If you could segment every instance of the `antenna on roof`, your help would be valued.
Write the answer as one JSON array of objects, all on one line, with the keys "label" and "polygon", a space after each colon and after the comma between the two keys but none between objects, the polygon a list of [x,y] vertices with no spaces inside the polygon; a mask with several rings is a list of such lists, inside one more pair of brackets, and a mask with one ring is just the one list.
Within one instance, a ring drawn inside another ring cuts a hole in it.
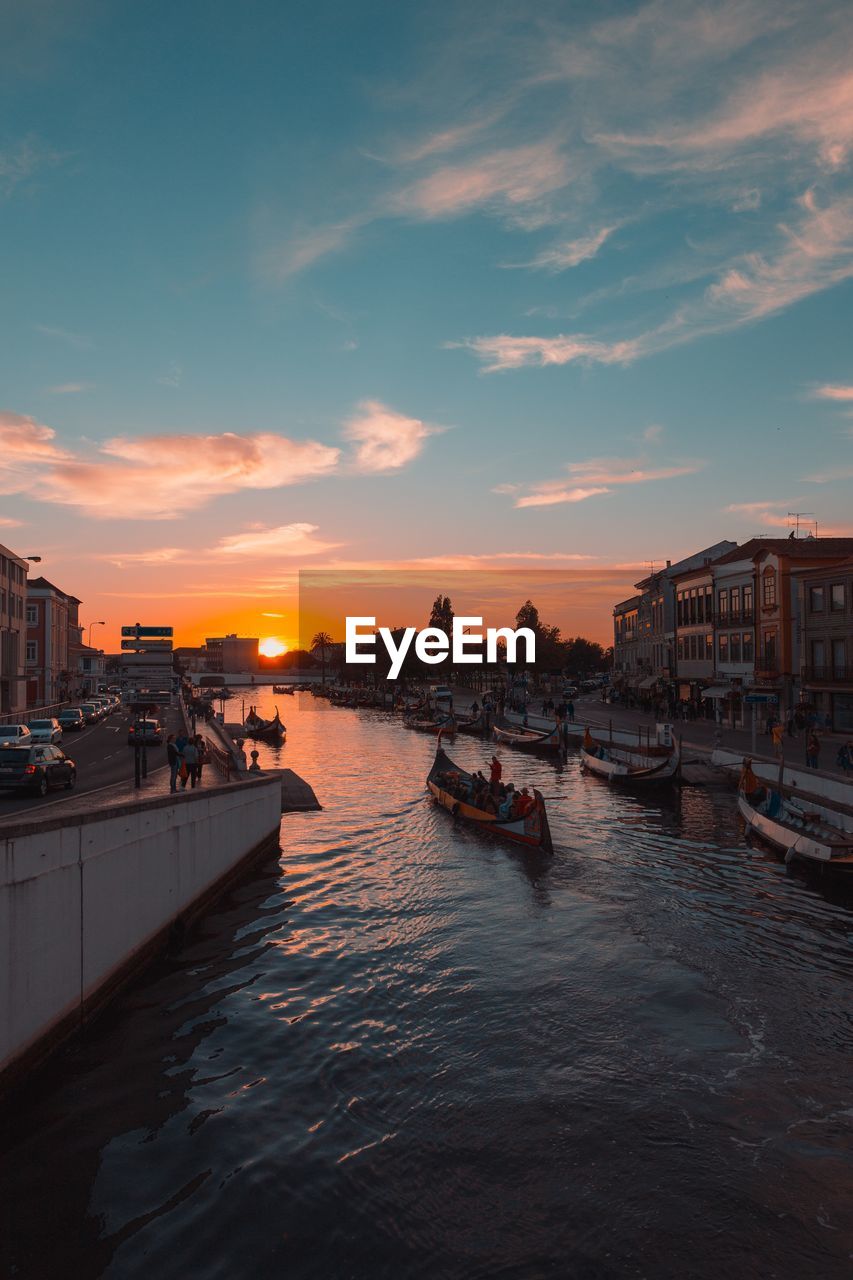
[{"label": "antenna on roof", "polygon": [[653,575],[656,570],[656,561],[652,560],[644,561],[644,566],[648,569],[649,575]]},{"label": "antenna on roof", "polygon": [[801,535],[801,522],[809,518],[804,526],[808,531],[801,536],[817,538],[818,534],[818,524],[812,513],[796,512],[787,512],[789,525],[792,529],[792,536],[799,539]]}]

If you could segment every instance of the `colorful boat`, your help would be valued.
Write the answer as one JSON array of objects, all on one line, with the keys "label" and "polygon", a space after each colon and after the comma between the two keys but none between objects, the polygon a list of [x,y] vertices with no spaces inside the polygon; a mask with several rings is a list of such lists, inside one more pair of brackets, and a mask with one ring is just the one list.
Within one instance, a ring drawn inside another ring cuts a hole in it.
[{"label": "colorful boat", "polygon": [[249,736],[267,741],[276,742],[284,738],[286,730],[279,716],[278,708],[276,708],[275,716],[268,720],[258,716],[254,709],[250,709],[249,715],[244,719],[244,730]]},{"label": "colorful boat", "polygon": [[495,726],[493,732],[494,740],[502,744],[525,750],[561,751],[564,746],[561,724],[555,724],[553,729],[544,732],[517,726],[504,724]]},{"label": "colorful boat", "polygon": [[[745,765],[738,797],[738,809],[745,821],[747,834],[753,833],[775,850],[784,854],[786,863],[798,861],[806,865],[836,871],[853,872],[853,834],[846,833],[826,820],[825,816],[808,808],[808,801],[804,796],[794,800],[786,798],[777,790],[760,788],[750,766]],[[744,776],[750,780],[748,792],[743,789]]]},{"label": "colorful boat", "polygon": [[626,745],[594,740],[587,729],[582,743],[581,756],[584,767],[590,772],[611,782],[634,784],[648,784],[672,782],[676,777],[680,764],[680,753],[677,745],[647,744],[634,747]]},{"label": "colorful boat", "polygon": [[437,720],[405,716],[404,721],[404,727],[434,734],[443,734],[447,736],[455,736],[457,726],[453,715]]},{"label": "colorful boat", "polygon": [[437,803],[456,819],[489,834],[502,838],[529,849],[552,855],[553,847],[544,800],[540,792],[534,788],[534,806],[525,817],[506,821],[461,800],[445,787],[449,775],[455,775],[461,784],[467,783],[472,776],[455,764],[439,745],[433,764],[427,779],[427,787]]}]

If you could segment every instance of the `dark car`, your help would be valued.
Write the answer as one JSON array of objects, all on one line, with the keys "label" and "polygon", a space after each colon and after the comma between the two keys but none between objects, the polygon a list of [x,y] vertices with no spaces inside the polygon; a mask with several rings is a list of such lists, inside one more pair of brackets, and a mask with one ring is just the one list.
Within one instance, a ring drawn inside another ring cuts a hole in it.
[{"label": "dark car", "polygon": [[159,721],[149,718],[136,720],[128,729],[128,745],[155,745],[163,742],[163,732]]},{"label": "dark car", "polygon": [[31,746],[0,746],[0,789],[27,789],[45,797],[49,789],[58,787],[73,788],[76,781],[76,765],[59,747],[48,744],[40,744]]}]

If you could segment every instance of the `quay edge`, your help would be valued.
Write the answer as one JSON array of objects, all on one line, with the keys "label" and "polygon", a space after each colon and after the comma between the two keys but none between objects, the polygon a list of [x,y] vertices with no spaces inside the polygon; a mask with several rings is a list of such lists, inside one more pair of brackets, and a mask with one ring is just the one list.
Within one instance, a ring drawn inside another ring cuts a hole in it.
[{"label": "quay edge", "polygon": [[3,977],[0,987],[0,1101],[4,1099],[67,1040],[96,1015],[129,980],[166,947],[173,936],[220,896],[250,863],[279,850],[283,783],[280,774],[242,775],[241,780],[174,796],[164,795],[25,820],[0,826],[0,931]]}]

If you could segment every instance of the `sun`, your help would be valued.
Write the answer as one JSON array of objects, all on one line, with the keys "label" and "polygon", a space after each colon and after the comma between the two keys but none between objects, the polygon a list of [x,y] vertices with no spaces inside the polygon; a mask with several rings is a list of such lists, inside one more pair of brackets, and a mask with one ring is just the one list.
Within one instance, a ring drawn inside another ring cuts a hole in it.
[{"label": "sun", "polygon": [[274,658],[282,655],[287,652],[287,646],[281,640],[276,637],[267,637],[260,642],[259,647],[259,651],[260,655],[270,658]]}]

